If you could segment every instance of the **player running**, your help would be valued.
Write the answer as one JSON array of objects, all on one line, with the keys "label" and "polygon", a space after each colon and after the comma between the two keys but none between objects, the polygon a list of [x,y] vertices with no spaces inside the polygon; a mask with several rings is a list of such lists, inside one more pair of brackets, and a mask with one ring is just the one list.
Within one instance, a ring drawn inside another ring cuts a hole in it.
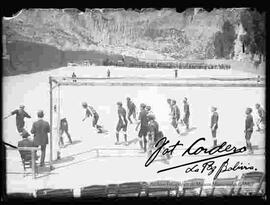
[{"label": "player running", "polygon": [[264,109],[260,106],[261,105],[257,103],[255,106],[257,110],[259,118],[257,122],[256,123],[258,129],[255,131],[261,131],[262,129],[261,130],[261,125],[263,125],[264,127],[265,123],[265,113]]},{"label": "player running", "polygon": [[136,122],[136,107],[134,103],[133,103],[129,97],[127,97],[127,101],[128,115],[128,119],[131,125],[133,123],[130,117],[131,117],[131,114]]},{"label": "player running", "polygon": [[179,135],[180,133],[180,131],[178,127],[180,116],[180,112],[179,108],[176,103],[176,100],[172,100],[171,103],[172,107],[172,111],[171,113],[172,119],[171,123],[174,128]]},{"label": "player running", "polygon": [[85,102],[83,102],[82,105],[83,108],[87,110],[86,111],[85,118],[81,121],[83,121],[87,118],[91,116],[92,118],[92,127],[96,128],[97,132],[98,133],[102,133],[102,129],[101,129],[102,127],[101,126],[97,124],[99,117],[98,113],[96,111],[92,106],[87,106],[89,105]]},{"label": "player running", "polygon": [[253,152],[252,146],[250,141],[252,133],[253,133],[253,125],[254,127],[253,116],[250,114],[252,113],[252,109],[251,108],[247,108],[246,111],[245,129],[245,136],[247,149],[249,150],[249,154],[252,154]]},{"label": "player running", "polygon": [[17,109],[11,112],[12,113],[4,118],[5,119],[6,119],[11,116],[14,115],[16,115],[16,124],[17,130],[19,134],[23,132],[23,131],[27,131],[24,129],[25,123],[24,118],[31,118],[31,116],[24,110],[25,106],[20,104],[19,109]]},{"label": "player running", "polygon": [[137,132],[139,125],[140,127],[140,129],[138,134],[140,146],[140,148],[144,150],[144,152],[146,152],[147,146],[147,140],[146,138],[148,130],[148,125],[147,114],[148,114],[145,108],[146,108],[146,106],[143,102],[140,106],[139,121],[135,129]]},{"label": "player running", "polygon": [[127,135],[126,130],[127,132],[127,126],[126,111],[122,106],[122,102],[117,102],[118,110],[118,118],[119,118],[116,128],[116,140],[117,140],[115,144],[117,145],[121,144],[119,142],[119,133],[122,129],[124,134],[125,145],[127,145],[128,144],[127,139]]},{"label": "player running", "polygon": [[218,114],[216,110],[218,109],[216,107],[212,107],[211,110],[212,114],[211,119],[211,124],[210,126],[213,139],[213,147],[216,147],[217,145],[217,141],[216,134],[218,126],[219,115]]},{"label": "player running", "polygon": [[183,121],[186,126],[186,130],[190,129],[189,128],[189,122],[190,112],[189,105],[187,101],[187,100],[186,96],[183,101],[184,105],[184,116]]}]

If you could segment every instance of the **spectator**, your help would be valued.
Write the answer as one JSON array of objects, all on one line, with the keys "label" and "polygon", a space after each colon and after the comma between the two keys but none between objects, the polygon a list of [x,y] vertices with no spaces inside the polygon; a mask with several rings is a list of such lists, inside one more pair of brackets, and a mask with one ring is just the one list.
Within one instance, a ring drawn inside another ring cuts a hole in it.
[{"label": "spectator", "polygon": [[38,119],[37,121],[33,123],[31,131],[32,134],[34,134],[34,145],[37,146],[41,146],[41,155],[40,166],[44,166],[45,157],[46,151],[46,146],[48,143],[48,134],[50,131],[50,126],[48,122],[43,120],[44,114],[45,113],[41,110],[37,112]]},{"label": "spectator", "polygon": [[[21,134],[22,138],[23,138],[22,140],[18,142],[18,147],[37,147],[34,145],[34,141],[28,138],[31,135],[28,132],[24,131]],[[25,160],[26,161],[32,160],[31,159],[31,155],[28,153],[31,151],[21,150],[20,149],[21,158]],[[38,157],[36,151],[35,152],[35,158],[38,159]]]}]

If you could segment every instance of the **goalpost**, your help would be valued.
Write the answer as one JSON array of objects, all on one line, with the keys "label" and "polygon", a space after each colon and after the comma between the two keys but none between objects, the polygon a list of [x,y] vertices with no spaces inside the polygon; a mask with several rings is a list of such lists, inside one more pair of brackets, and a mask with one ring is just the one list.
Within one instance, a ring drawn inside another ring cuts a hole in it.
[{"label": "goalpost", "polygon": [[[216,80],[211,79],[199,78],[186,78],[186,80],[176,79],[160,78],[156,79],[150,78],[141,78],[139,77],[134,79],[126,77],[108,78],[102,78],[80,77],[73,78],[71,77],[59,77],[49,76],[50,98],[50,169],[53,170],[53,145],[55,137],[58,139],[59,133],[59,129],[61,116],[60,112],[61,108],[61,94],[60,90],[61,86],[142,86],[183,87],[265,87],[264,83],[257,84],[257,78],[251,79],[250,78],[246,81],[235,82],[231,80],[226,81],[222,80],[219,81],[217,77]],[[56,106],[57,113],[54,112],[54,106]],[[57,95],[56,99],[56,103],[54,103],[55,95]],[[54,120],[54,119],[58,120],[56,125]],[[58,135],[58,136],[53,136],[54,134]]]}]

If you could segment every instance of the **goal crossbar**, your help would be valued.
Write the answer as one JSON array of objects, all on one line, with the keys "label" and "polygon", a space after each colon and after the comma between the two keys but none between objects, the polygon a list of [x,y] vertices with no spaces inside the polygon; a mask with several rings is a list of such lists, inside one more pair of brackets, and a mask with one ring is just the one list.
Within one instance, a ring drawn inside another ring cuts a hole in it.
[{"label": "goal crossbar", "polygon": [[[58,95],[59,95],[61,85],[62,86],[147,86],[182,87],[264,87],[265,85],[264,81],[258,83],[256,78],[242,78],[240,81],[239,78],[235,78],[235,82],[233,78],[228,79],[228,80],[220,78],[220,80],[217,78],[213,79],[204,77],[194,78],[177,79],[161,78],[148,78],[144,77],[132,78],[126,77],[110,78],[76,77],[77,78],[72,77],[51,76],[49,77],[50,95],[50,168],[53,169],[52,163],[53,161],[52,157],[53,149],[52,145],[53,139],[52,133],[53,121],[53,91],[55,88],[59,88]],[[58,108],[60,107],[60,103],[58,100]],[[58,113],[58,118],[60,118],[59,111]]]}]

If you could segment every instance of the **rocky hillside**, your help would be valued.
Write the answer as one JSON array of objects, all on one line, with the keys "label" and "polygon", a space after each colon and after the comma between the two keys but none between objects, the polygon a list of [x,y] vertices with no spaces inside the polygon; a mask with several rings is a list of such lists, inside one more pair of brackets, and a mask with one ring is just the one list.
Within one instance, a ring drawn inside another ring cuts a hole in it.
[{"label": "rocky hillside", "polygon": [[[142,58],[148,58],[169,59],[173,58],[180,59],[206,59],[215,57],[215,37],[217,32],[222,32],[222,28],[225,22],[229,22],[233,27],[235,31],[239,30],[240,22],[240,14],[246,9],[215,9],[210,12],[200,9],[188,9],[180,14],[173,9],[164,9],[160,10],[148,9],[139,11],[119,9],[102,9],[86,10],[83,12],[73,9],[56,10],[54,9],[31,9],[29,10],[23,10],[16,18],[6,19],[3,20],[3,30],[8,41],[20,40],[25,41],[45,44],[54,46],[62,50],[97,50],[112,53],[134,56]],[[237,40],[237,32],[233,40]]]},{"label": "rocky hillside", "polygon": [[[3,33],[7,42],[11,43],[15,41],[19,41],[42,44],[55,47],[62,51],[79,51],[77,50],[95,51],[106,53],[106,55],[117,54],[144,59],[198,59],[214,59],[218,58],[229,59],[237,59],[237,60],[254,58],[254,55],[249,56],[250,52],[258,53],[256,49],[261,48],[264,43],[264,16],[257,12],[253,13],[247,9],[215,9],[209,12],[200,8],[188,9],[181,13],[173,9],[163,9],[159,10],[151,9],[138,10],[110,9],[96,9],[81,11],[74,9],[36,9],[22,10],[15,18],[3,18]],[[256,40],[255,36],[259,36]]]}]

